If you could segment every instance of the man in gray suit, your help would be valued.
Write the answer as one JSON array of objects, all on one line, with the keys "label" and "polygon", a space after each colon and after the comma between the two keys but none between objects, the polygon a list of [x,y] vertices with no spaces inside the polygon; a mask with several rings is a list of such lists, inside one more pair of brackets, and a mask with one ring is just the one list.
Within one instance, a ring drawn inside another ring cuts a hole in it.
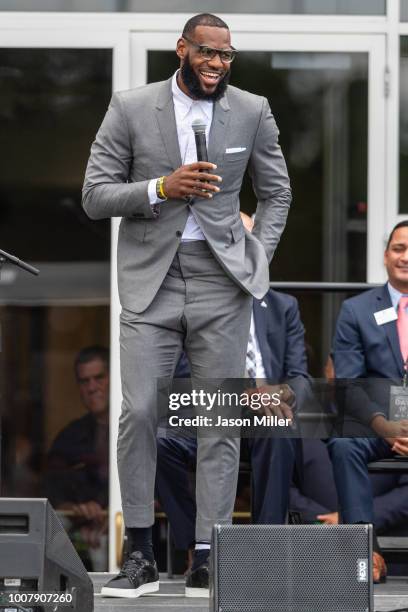
[{"label": "man in gray suit", "polygon": [[[121,369],[123,400],[118,443],[118,463],[124,519],[131,553],[120,573],[101,590],[104,595],[134,597],[159,589],[151,541],[156,456],[157,378],[171,378],[183,347],[190,362],[193,383],[212,378],[240,378],[244,372],[253,295],[260,300],[269,289],[269,264],[285,225],[291,196],[286,167],[278,142],[278,130],[266,99],[227,85],[234,53],[227,24],[214,15],[202,14],[189,19],[176,46],[181,68],[170,80],[115,94],[92,147],[83,189],[83,206],[92,219],[121,216],[118,249],[118,279],[121,304]],[[212,524],[231,522],[238,468],[239,439],[206,437],[199,440],[197,463],[197,493],[196,552],[190,582],[201,581],[200,567],[207,561]],[[247,166],[258,202],[253,233],[245,231],[239,215],[239,192]],[[192,122],[197,119],[205,123],[209,162],[197,162]]]}]

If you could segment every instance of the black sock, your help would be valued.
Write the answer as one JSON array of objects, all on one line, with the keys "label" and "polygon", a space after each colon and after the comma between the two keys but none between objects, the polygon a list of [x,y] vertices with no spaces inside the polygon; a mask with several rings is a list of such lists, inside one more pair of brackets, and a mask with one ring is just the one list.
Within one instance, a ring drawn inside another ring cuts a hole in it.
[{"label": "black sock", "polygon": [[152,540],[152,527],[146,527],[144,528],[126,528],[127,544],[127,550],[129,554],[136,551],[140,551],[143,555],[143,557],[152,562],[154,561],[153,547]]},{"label": "black sock", "polygon": [[192,567],[192,571],[196,570],[199,567],[208,561],[210,552],[210,549],[200,549],[198,550],[194,550],[193,562]]}]

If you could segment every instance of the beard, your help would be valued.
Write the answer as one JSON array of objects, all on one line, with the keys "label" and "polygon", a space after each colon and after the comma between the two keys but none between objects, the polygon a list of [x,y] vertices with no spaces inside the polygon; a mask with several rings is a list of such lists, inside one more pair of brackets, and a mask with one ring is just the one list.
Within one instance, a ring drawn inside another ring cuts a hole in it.
[{"label": "beard", "polygon": [[200,100],[211,101],[216,101],[221,98],[224,94],[228,84],[230,76],[230,71],[227,71],[218,83],[216,88],[213,93],[207,94],[202,90],[199,78],[194,71],[189,60],[189,55],[187,54],[181,67],[180,71],[181,77],[192,98]]}]

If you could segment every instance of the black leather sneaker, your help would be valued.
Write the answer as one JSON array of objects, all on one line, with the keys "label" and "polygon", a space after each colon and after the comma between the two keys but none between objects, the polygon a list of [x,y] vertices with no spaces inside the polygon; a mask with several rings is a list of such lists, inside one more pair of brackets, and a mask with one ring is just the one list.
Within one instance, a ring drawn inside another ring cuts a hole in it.
[{"label": "black leather sneaker", "polygon": [[208,562],[203,564],[193,571],[191,569],[186,578],[185,597],[196,597],[209,598],[209,567]]},{"label": "black leather sneaker", "polygon": [[130,554],[124,563],[118,575],[109,581],[101,590],[101,595],[104,596],[126,598],[136,598],[142,595],[158,591],[159,589],[159,576],[156,564],[145,559],[139,550]]}]

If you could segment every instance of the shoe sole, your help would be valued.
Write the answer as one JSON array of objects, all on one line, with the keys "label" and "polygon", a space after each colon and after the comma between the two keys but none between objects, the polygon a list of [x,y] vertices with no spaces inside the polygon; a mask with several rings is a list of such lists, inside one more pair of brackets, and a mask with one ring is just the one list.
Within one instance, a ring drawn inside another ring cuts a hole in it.
[{"label": "shoe sole", "polygon": [[185,597],[192,598],[209,598],[209,590],[210,589],[202,588],[185,587]]},{"label": "shoe sole", "polygon": [[136,589],[123,589],[108,587],[102,587],[101,592],[102,596],[122,598],[136,598],[143,595],[159,591],[159,581],[148,583],[142,585]]},{"label": "shoe sole", "polygon": [[387,582],[387,577],[386,575],[382,575],[378,580],[374,580],[373,578],[373,583],[376,584],[382,584]]}]

